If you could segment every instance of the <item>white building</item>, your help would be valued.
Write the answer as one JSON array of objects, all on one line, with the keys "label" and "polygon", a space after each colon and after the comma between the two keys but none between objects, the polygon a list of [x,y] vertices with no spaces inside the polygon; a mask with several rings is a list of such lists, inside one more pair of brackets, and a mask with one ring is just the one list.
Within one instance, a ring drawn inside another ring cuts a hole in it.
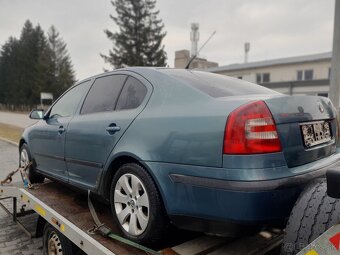
[{"label": "white building", "polygon": [[244,63],[240,64],[234,64],[217,67],[212,67],[204,70],[211,72],[230,76],[256,83],[275,90],[282,93],[288,94],[313,95],[328,96],[331,63],[332,52],[277,59]]}]

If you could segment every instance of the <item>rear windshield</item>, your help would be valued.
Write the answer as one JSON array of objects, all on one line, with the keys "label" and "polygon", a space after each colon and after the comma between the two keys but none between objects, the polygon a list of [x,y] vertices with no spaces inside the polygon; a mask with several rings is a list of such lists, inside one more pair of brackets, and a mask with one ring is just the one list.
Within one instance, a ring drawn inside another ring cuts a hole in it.
[{"label": "rear windshield", "polygon": [[216,98],[220,97],[235,96],[242,95],[265,94],[281,94],[272,90],[256,84],[223,75],[205,72],[175,69],[160,69],[159,71],[163,72],[176,79],[203,92],[208,95]]}]

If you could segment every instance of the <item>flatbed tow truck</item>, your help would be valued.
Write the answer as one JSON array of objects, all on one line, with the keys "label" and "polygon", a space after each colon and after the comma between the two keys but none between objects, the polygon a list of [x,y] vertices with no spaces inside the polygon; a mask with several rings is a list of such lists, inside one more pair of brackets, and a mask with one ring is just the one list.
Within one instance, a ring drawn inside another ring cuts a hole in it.
[{"label": "flatbed tow truck", "polygon": [[[155,254],[174,255],[195,254],[203,255],[208,254],[212,255],[223,254],[277,254],[279,251],[283,234],[281,230],[276,229],[263,231],[254,235],[234,239],[180,231],[166,237],[167,241],[158,247],[148,248],[132,242],[119,236],[117,229],[113,224],[109,207],[98,202],[93,203],[94,209],[98,218],[94,220],[93,211],[91,215],[89,208],[88,199],[91,201],[90,197],[61,184],[49,181],[42,184],[35,185],[31,188],[25,188],[22,183],[6,184],[0,187],[0,205],[24,231],[32,237],[44,236],[45,225],[49,224],[60,234],[76,247],[77,252],[73,252],[69,251],[60,253],[56,252],[50,254],[83,254],[96,255]],[[36,226],[36,230],[33,234],[26,230],[24,220],[21,220],[21,216],[29,214],[37,214]],[[11,210],[1,202],[5,200],[12,200],[13,204]],[[54,244],[43,239],[43,249],[46,250],[48,245]],[[100,226],[96,225],[95,221],[103,222],[104,224]],[[107,230],[96,231],[103,227]]]}]

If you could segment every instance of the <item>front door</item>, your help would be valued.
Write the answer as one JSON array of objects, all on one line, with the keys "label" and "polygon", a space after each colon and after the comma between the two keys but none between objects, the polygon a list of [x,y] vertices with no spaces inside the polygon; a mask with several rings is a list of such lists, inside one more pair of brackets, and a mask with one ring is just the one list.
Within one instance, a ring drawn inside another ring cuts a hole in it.
[{"label": "front door", "polygon": [[53,106],[44,118],[45,119],[40,121],[39,125],[32,133],[29,138],[31,151],[32,151],[36,162],[38,171],[42,171],[47,175],[60,179],[67,180],[68,178],[66,165],[64,157],[65,145],[65,139],[69,123],[77,109],[81,100],[84,96],[90,85],[89,80],[72,88],[63,95]]}]

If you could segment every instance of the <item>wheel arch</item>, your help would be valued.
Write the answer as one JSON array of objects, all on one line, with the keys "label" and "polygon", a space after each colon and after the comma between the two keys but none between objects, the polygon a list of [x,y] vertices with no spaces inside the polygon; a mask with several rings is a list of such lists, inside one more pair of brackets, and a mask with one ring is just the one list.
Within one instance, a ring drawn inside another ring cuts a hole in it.
[{"label": "wheel arch", "polygon": [[20,149],[22,145],[26,143],[25,139],[23,138],[21,138],[19,142],[19,147],[18,145],[19,149]]},{"label": "wheel arch", "polygon": [[139,165],[143,167],[151,177],[155,184],[162,199],[163,205],[165,206],[163,193],[161,191],[160,185],[152,171],[142,160],[135,155],[133,155],[129,153],[121,153],[111,160],[102,176],[102,183],[103,183],[101,191],[105,198],[105,199],[109,199],[110,191],[110,186],[114,175],[119,168],[123,165],[129,163],[134,163]]}]

